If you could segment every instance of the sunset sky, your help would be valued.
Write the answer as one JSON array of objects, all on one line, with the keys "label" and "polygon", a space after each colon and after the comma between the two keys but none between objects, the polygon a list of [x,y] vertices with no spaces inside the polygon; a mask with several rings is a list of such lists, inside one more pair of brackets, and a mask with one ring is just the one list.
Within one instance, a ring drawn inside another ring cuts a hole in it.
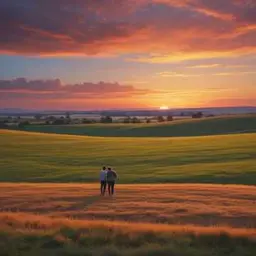
[{"label": "sunset sky", "polygon": [[156,108],[165,105],[171,108],[190,107],[249,106],[256,106],[256,0],[21,0],[0,0],[0,108],[49,109],[62,109],[85,110],[95,109]]}]

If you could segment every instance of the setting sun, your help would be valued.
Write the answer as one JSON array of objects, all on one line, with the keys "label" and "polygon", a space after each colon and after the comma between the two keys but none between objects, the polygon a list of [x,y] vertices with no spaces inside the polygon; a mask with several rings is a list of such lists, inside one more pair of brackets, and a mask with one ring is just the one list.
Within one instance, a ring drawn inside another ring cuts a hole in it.
[{"label": "setting sun", "polygon": [[168,110],[170,108],[168,106],[164,105],[163,104],[160,108],[160,110]]}]

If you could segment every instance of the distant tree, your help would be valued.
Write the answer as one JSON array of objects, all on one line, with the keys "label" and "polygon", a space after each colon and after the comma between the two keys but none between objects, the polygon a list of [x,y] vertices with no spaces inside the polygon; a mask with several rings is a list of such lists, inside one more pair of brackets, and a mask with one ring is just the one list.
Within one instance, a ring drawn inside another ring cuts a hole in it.
[{"label": "distant tree", "polygon": [[146,118],[146,123],[151,123],[151,120],[148,118]]},{"label": "distant tree", "polygon": [[128,116],[124,118],[123,122],[126,123],[131,123],[131,117]]},{"label": "distant tree", "polygon": [[18,125],[19,128],[22,128],[31,124],[30,123],[29,121],[21,121],[23,122],[19,122]]},{"label": "distant tree", "polygon": [[168,115],[166,120],[169,122],[173,121],[173,116],[169,115]]},{"label": "distant tree", "polygon": [[89,119],[85,118],[82,120],[83,125],[84,124],[89,124],[93,123],[93,121]]},{"label": "distant tree", "polygon": [[51,121],[55,121],[57,118],[54,116],[50,116],[46,118],[46,120]]},{"label": "distant tree", "polygon": [[112,117],[108,116],[106,118],[106,122],[108,123],[112,123],[113,121]]},{"label": "distant tree", "polygon": [[201,112],[197,112],[192,114],[192,118],[202,118],[203,117],[203,113]]},{"label": "distant tree", "polygon": [[68,119],[70,119],[70,113],[68,112],[65,113],[65,118]]},{"label": "distant tree", "polygon": [[33,117],[38,121],[41,120],[42,116],[41,114],[37,114]]},{"label": "distant tree", "polygon": [[45,125],[50,125],[52,123],[48,120],[46,120],[45,123]]},{"label": "distant tree", "polygon": [[104,116],[106,117],[101,117],[100,122],[103,123],[112,123],[113,121],[112,117],[108,116]]},{"label": "distant tree", "polygon": [[64,118],[59,118],[61,119],[57,119],[52,122],[53,125],[62,125],[66,124],[66,122]]},{"label": "distant tree", "polygon": [[105,117],[102,116],[100,119],[101,124],[102,123],[105,123]]},{"label": "distant tree", "polygon": [[158,116],[157,119],[158,122],[164,122],[165,120],[163,116]]},{"label": "distant tree", "polygon": [[131,120],[132,123],[140,123],[141,122],[139,118],[135,117],[134,116]]}]

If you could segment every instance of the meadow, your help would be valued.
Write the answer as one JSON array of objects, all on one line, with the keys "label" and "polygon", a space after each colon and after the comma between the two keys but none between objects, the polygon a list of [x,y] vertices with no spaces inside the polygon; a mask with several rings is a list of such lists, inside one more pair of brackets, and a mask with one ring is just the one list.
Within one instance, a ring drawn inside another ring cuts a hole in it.
[{"label": "meadow", "polygon": [[[72,256],[86,255],[91,256],[148,256],[152,255],[195,256],[252,256],[256,254],[256,211],[255,207],[256,193],[256,149],[255,117],[237,117],[182,121],[162,124],[107,124],[59,126],[46,125],[36,126],[32,125],[22,128],[29,131],[11,130],[0,130],[0,255],[7,256],[25,255]],[[109,165],[115,168],[119,176],[116,195],[112,197],[107,196],[103,197],[99,196],[98,181],[99,170],[104,165]]]},{"label": "meadow", "polygon": [[195,136],[212,135],[233,134],[248,133],[256,132],[256,114],[247,115],[221,116],[198,119],[189,119],[177,120],[172,122],[156,123],[147,124],[143,123],[137,124],[124,124],[120,123],[104,124],[67,125],[29,125],[22,128],[22,130],[27,131],[61,134],[63,134],[93,136],[108,137],[180,137]]},{"label": "meadow", "polygon": [[172,255],[177,256],[254,256],[256,252],[255,231],[246,229],[240,230],[239,229],[216,227],[208,228],[188,226],[179,226],[125,223],[102,221],[91,221],[71,220],[63,218],[56,219],[35,215],[18,213],[20,214],[0,214],[0,246],[1,250],[0,255],[7,256],[45,256],[43,255],[53,256],[153,256],[157,255],[162,256]]},{"label": "meadow", "polygon": [[94,185],[59,184],[18,184],[6,183],[1,186],[0,200],[0,206],[2,210],[0,214],[0,241],[1,255],[68,255],[141,256],[145,255],[219,256],[229,255],[236,256],[250,256],[255,255],[256,236],[255,225],[256,211],[254,205],[256,190],[254,186],[216,185],[185,184],[175,185],[119,185],[117,195],[113,198],[98,196],[98,186]]},{"label": "meadow", "polygon": [[76,136],[36,133],[17,131],[0,130],[1,159],[0,166],[0,181],[11,182],[96,182],[98,178],[98,172],[102,165],[109,165],[114,167],[119,175],[119,183],[166,183],[171,182],[204,183],[247,184],[255,185],[256,175],[255,171],[256,167],[255,155],[256,141],[256,134],[223,135],[179,138],[116,138]]},{"label": "meadow", "polygon": [[93,220],[102,220],[127,222],[181,225],[188,225],[209,227],[216,226],[251,229],[256,226],[256,210],[254,206],[254,202],[256,198],[256,186],[232,185],[188,184],[133,184],[118,184],[115,197],[110,197],[107,195],[104,197],[99,196],[99,188],[98,184],[53,184],[46,183],[36,184],[22,183],[18,184],[10,183],[5,183],[1,185],[0,204],[1,210],[5,212],[19,212],[29,214],[41,214],[56,218],[63,217],[74,219]]}]

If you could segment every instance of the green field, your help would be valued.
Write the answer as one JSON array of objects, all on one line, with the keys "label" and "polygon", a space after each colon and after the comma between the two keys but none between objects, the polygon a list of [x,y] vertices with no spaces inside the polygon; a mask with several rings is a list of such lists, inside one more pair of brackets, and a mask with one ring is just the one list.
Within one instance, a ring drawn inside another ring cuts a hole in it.
[{"label": "green field", "polygon": [[225,135],[200,137],[172,138],[106,138],[49,134],[1,130],[0,135],[1,158],[0,165],[0,181],[17,182],[23,181],[34,182],[92,182],[97,181],[99,169],[103,165],[112,165],[118,173],[120,183],[145,183],[178,182],[213,183],[255,184],[256,178],[256,134]]},{"label": "green field", "polygon": [[256,115],[244,115],[240,116],[228,116],[199,119],[188,119],[166,123],[138,124],[97,124],[75,125],[30,125],[23,128],[26,131],[30,131],[61,134],[82,135],[92,136],[113,137],[178,137],[191,136],[212,135],[246,133],[256,132]]}]

